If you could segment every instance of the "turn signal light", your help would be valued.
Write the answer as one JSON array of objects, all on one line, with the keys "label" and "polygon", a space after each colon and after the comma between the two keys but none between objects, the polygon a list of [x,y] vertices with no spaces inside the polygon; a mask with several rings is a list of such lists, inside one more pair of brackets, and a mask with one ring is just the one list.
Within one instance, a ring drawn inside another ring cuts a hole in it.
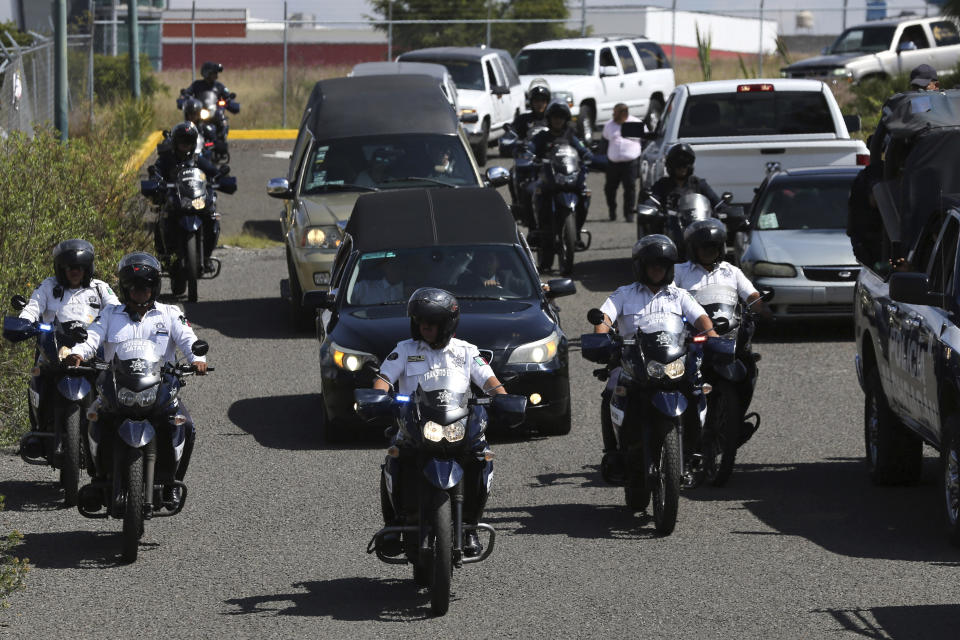
[{"label": "turn signal light", "polygon": [[702,390],[704,394],[710,394],[713,389],[712,385],[708,383],[703,383],[702,386]]},{"label": "turn signal light", "polygon": [[398,458],[400,454],[399,448],[395,445],[388,448],[387,453],[390,457],[394,458]]},{"label": "turn signal light", "polygon": [[98,419],[98,414],[96,410],[92,409],[91,409],[87,411],[86,416],[89,422],[96,422]]},{"label": "turn signal light", "polygon": [[488,462],[492,462],[494,458],[494,452],[488,449],[484,452],[483,457],[484,455],[484,461]]}]

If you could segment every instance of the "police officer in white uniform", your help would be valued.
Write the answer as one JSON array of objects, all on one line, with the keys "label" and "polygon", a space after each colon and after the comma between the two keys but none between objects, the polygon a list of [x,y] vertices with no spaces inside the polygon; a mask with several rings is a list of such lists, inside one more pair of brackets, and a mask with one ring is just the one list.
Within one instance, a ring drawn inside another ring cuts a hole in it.
[{"label": "police officer in white uniform", "polygon": [[54,276],[46,279],[33,291],[27,304],[18,316],[33,322],[42,321],[49,324],[60,314],[61,321],[83,321],[84,325],[90,325],[107,306],[121,304],[112,290],[104,281],[94,278],[94,247],[88,242],[79,238],[60,242],[53,250]]},{"label": "police officer in white uniform", "polygon": [[[636,282],[619,288],[609,296],[601,307],[606,323],[594,326],[595,333],[607,333],[614,322],[619,333],[625,338],[636,335],[639,318],[651,313],[666,312],[681,315],[699,331],[711,337],[717,337],[712,322],[704,310],[689,293],[673,284],[675,266],[679,259],[677,249],[672,240],[663,234],[646,235],[634,245],[632,252],[633,268]],[[609,401],[619,372],[616,368],[611,372],[606,388],[602,394],[601,417],[602,436],[605,454],[617,451],[617,445],[609,414]]]},{"label": "police officer in white uniform", "polygon": [[[179,307],[156,302],[161,287],[161,265],[155,257],[142,251],[123,256],[118,267],[120,294],[123,299],[123,305],[108,307],[89,328],[87,341],[74,347],[65,361],[68,366],[76,366],[83,360],[93,356],[102,343],[104,351],[104,360],[111,361],[120,343],[133,339],[147,339],[154,343],[165,362],[174,363],[178,347],[199,375],[205,375],[207,370],[205,357],[193,355],[191,347],[198,338]],[[186,436],[184,449],[175,479],[183,481],[195,441],[195,426],[181,397],[175,410],[186,417],[185,430]]]},{"label": "police officer in white uniform", "polygon": [[[428,372],[443,369],[461,371],[466,378],[489,394],[506,394],[505,390],[494,374],[489,364],[484,361],[475,345],[453,337],[459,318],[459,306],[455,297],[447,291],[436,288],[420,288],[412,294],[408,302],[408,313],[412,338],[398,343],[380,367],[378,378],[374,381],[374,388],[389,392],[393,386],[398,393],[407,395],[416,391],[421,380]],[[463,517],[465,523],[472,524],[479,522],[487,497],[486,488],[482,480],[484,466],[478,461],[465,467],[465,484]],[[483,551],[475,530],[465,535],[463,550],[466,556],[477,556]],[[399,535],[384,536],[384,552],[393,555],[401,554]],[[388,512],[388,501],[383,501],[385,523],[389,525],[396,519],[396,514]]]},{"label": "police officer in white uniform", "polygon": [[760,300],[761,295],[739,268],[721,259],[725,253],[726,226],[714,217],[709,219],[696,221],[685,230],[684,238],[690,260],[677,266],[675,272],[675,285],[692,293],[708,285],[721,285],[736,290],[738,297],[765,317],[772,317],[769,308]]}]

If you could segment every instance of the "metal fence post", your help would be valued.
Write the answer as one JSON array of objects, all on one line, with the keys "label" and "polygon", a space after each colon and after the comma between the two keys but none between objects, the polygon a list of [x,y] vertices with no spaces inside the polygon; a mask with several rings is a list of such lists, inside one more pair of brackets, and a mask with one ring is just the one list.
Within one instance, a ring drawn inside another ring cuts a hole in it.
[{"label": "metal fence post", "polygon": [[192,2],[191,17],[191,58],[192,80],[196,81],[196,71],[197,67],[196,62],[196,4],[195,0]]},{"label": "metal fence post", "polygon": [[387,60],[390,61],[393,59],[393,25],[392,16],[393,0],[388,0],[388,43]]},{"label": "metal fence post", "polygon": [[111,55],[115,57],[118,55],[118,19],[117,6],[118,0],[112,0],[112,10],[111,14],[112,18],[112,44]]},{"label": "metal fence post", "polygon": [[580,33],[581,37],[587,36],[586,35],[587,26],[586,21],[586,0],[581,0],[581,26]]},{"label": "metal fence post", "polygon": [[88,90],[89,112],[89,125],[92,130],[94,122],[94,111],[95,89],[94,84],[95,80],[94,75],[94,49],[95,33],[94,4],[93,0],[89,0],[88,5],[88,10],[90,18],[90,39],[88,55]]},{"label": "metal fence post", "polygon": [[759,17],[759,40],[758,59],[757,63],[758,67],[758,78],[763,77],[763,53],[764,55],[763,47],[764,43],[763,38],[763,32],[764,0],[760,0]]},{"label": "metal fence post", "polygon": [[671,43],[671,67],[676,67],[676,10],[677,0],[673,0],[671,12],[672,14]]},{"label": "metal fence post", "polygon": [[487,0],[487,10],[486,33],[486,46],[489,48],[491,45],[491,28],[492,6],[492,0]]},{"label": "metal fence post", "polygon": [[67,15],[66,0],[56,0],[55,9],[55,93],[55,128],[60,132],[60,141],[65,142],[68,138],[67,74]]},{"label": "metal fence post", "polygon": [[140,99],[140,83],[139,50],[138,15],[138,1],[132,0],[127,3],[128,9],[128,43],[130,71],[130,84],[131,94],[134,99]]},{"label": "metal fence post", "polygon": [[286,129],[287,123],[287,100],[288,78],[288,6],[286,0],[284,0],[284,7],[283,44],[283,62],[282,95],[282,127]]},{"label": "metal fence post", "polygon": [[842,31],[846,31],[847,19],[847,12],[848,0],[843,0],[842,23]]}]

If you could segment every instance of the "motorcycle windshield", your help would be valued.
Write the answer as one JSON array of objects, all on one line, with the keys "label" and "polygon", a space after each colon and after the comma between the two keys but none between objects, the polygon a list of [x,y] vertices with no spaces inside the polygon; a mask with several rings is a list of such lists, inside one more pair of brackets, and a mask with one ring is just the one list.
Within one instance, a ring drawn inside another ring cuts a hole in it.
[{"label": "motorcycle windshield", "polygon": [[712,207],[708,198],[702,194],[696,193],[691,193],[682,196],[679,200],[677,205],[677,209],[680,214],[691,221],[704,220],[711,217]]},{"label": "motorcycle windshield", "polygon": [[526,140],[532,140],[534,136],[544,131],[546,131],[548,127],[546,125],[543,121],[538,121],[531,125],[528,129]]},{"label": "motorcycle windshield", "polygon": [[203,91],[197,99],[203,104],[203,108],[211,114],[217,110],[218,104],[218,97],[213,91]]},{"label": "motorcycle windshield", "polygon": [[703,287],[692,292],[695,299],[705,310],[710,319],[726,318],[730,323],[731,330],[735,330],[739,323],[738,312],[739,299],[735,289],[724,285],[712,284]]},{"label": "motorcycle windshield", "polygon": [[551,160],[555,173],[562,176],[572,176],[577,174],[579,170],[579,156],[576,151],[572,146],[566,144],[562,144],[555,147],[552,156]]},{"label": "motorcycle windshield", "polygon": [[467,416],[468,410],[467,402],[470,394],[470,382],[462,369],[440,368],[430,370],[418,376],[417,402],[423,419],[433,421],[445,426]]},{"label": "motorcycle windshield", "polygon": [[637,318],[637,340],[645,357],[665,364],[677,359],[683,354],[685,345],[686,325],[682,317],[678,314],[667,312],[655,312]]},{"label": "motorcycle windshield", "polygon": [[178,175],[178,194],[182,200],[191,201],[205,196],[206,178],[203,172],[198,168],[184,168]]},{"label": "motorcycle windshield", "polygon": [[117,381],[118,387],[125,387],[137,391],[157,384],[160,380],[160,373],[163,362],[162,354],[158,353],[156,345],[151,341],[143,339],[133,339],[122,342],[117,348],[111,366]]}]

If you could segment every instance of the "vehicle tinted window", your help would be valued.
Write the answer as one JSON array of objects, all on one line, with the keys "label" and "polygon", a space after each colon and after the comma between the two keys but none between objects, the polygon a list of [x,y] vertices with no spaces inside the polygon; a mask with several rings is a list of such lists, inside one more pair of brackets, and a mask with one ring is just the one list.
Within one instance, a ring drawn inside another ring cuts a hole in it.
[{"label": "vehicle tinted window", "polygon": [[[365,191],[375,188],[391,189],[429,186],[431,180],[454,185],[477,185],[477,180],[465,148],[459,137],[429,134],[360,137],[319,142],[315,144],[308,159],[301,193],[306,195],[336,190],[343,191]],[[423,177],[430,180],[416,180]]]},{"label": "vehicle tinted window", "polygon": [[923,29],[922,25],[912,25],[904,29],[898,42],[898,47],[907,42],[912,42],[916,45],[917,49],[929,48],[929,43],[926,35]]},{"label": "vehicle tinted window", "polygon": [[459,299],[526,299],[535,296],[535,286],[518,250],[513,246],[493,245],[432,247],[377,252],[362,255],[355,265],[348,281],[347,303],[353,305],[405,304],[416,289],[427,286],[443,288],[451,292]]},{"label": "vehicle tinted window", "polygon": [[830,52],[836,54],[853,52],[872,53],[889,50],[896,28],[892,26],[862,27],[848,29],[838,38],[832,46]]},{"label": "vehicle tinted window", "polygon": [[593,75],[595,65],[594,50],[576,49],[532,49],[521,51],[517,58],[517,67],[520,75]]},{"label": "vehicle tinted window", "polygon": [[960,44],[960,35],[955,24],[948,21],[937,22],[931,23],[930,27],[936,44],[936,46],[947,46]]},{"label": "vehicle tinted window", "polygon": [[601,50],[599,61],[600,67],[609,66],[617,66],[613,53],[611,49],[607,47]]},{"label": "vehicle tinted window", "polygon": [[850,186],[853,179],[853,175],[841,177],[826,176],[815,179],[783,179],[774,181],[762,195],[757,217],[754,223],[756,230],[846,229]]},{"label": "vehicle tinted window", "polygon": [[948,223],[930,266],[929,275],[930,289],[935,292],[950,293],[953,286],[953,280],[958,238],[958,224],[956,219],[951,218]]},{"label": "vehicle tinted window", "polygon": [[404,58],[404,60],[426,62],[443,64],[449,72],[458,88],[468,90],[485,90],[484,86],[483,69],[479,61],[463,61],[459,60],[441,61],[432,59],[426,60],[420,60],[413,58]]},{"label": "vehicle tinted window", "polygon": [[627,46],[619,46],[616,48],[624,73],[628,74],[637,72],[637,66]]},{"label": "vehicle tinted window", "polygon": [[752,92],[696,95],[688,98],[681,120],[679,137],[707,137],[794,134],[834,133],[835,129],[826,98],[818,91],[796,92]]},{"label": "vehicle tinted window", "polygon": [[494,62],[491,60],[487,60],[484,65],[486,70],[488,87],[492,90],[497,87],[505,85],[500,76],[496,71]]},{"label": "vehicle tinted window", "polygon": [[668,58],[663,51],[657,44],[650,42],[634,42],[633,45],[639,55],[644,68],[648,70],[657,69],[666,69],[671,68]]}]

